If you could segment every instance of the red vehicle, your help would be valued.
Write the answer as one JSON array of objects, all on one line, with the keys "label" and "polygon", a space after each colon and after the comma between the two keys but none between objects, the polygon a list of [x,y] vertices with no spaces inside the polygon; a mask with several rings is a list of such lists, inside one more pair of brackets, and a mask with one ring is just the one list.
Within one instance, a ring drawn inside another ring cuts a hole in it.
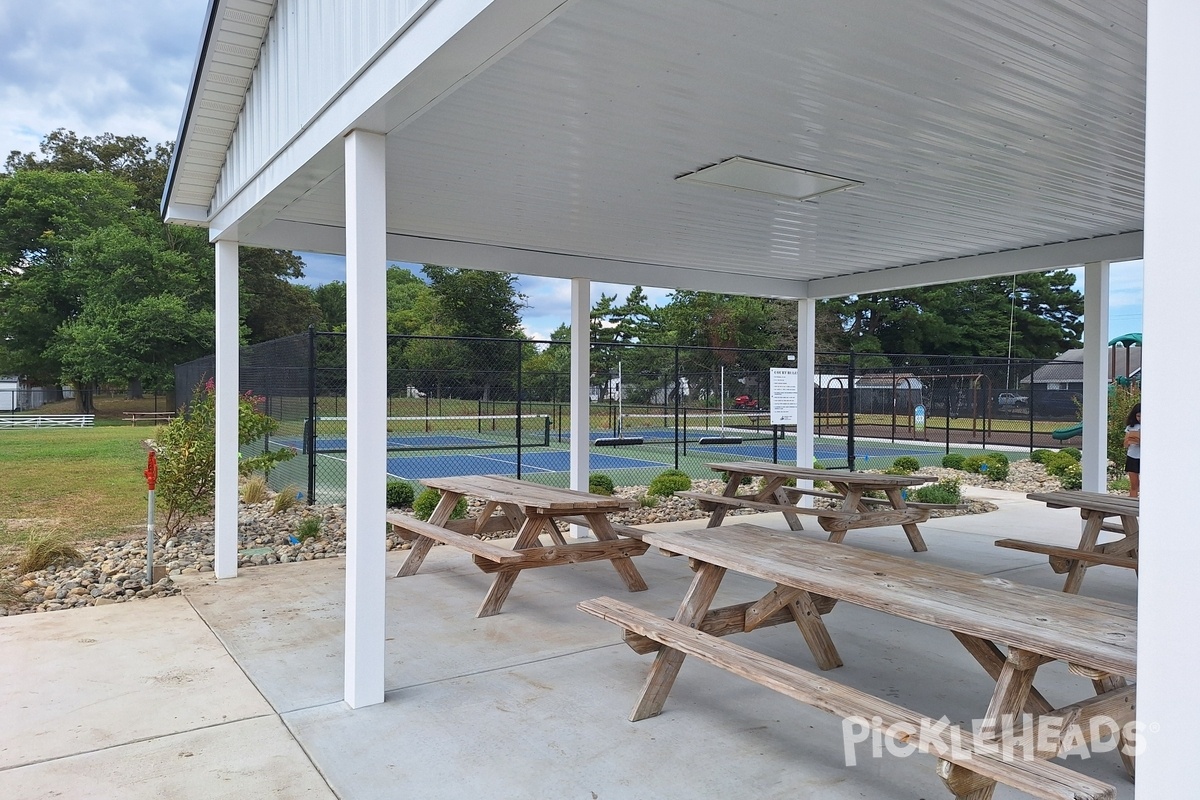
[{"label": "red vehicle", "polygon": [[733,407],[736,409],[755,409],[759,407],[758,401],[748,395],[741,395],[733,399]]}]

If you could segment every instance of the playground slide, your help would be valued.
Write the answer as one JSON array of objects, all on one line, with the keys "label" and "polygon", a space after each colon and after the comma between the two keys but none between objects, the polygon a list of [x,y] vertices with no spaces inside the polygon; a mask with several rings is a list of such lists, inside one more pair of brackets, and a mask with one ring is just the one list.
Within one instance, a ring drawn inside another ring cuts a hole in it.
[{"label": "playground slide", "polygon": [[1064,441],[1081,435],[1082,431],[1082,424],[1056,430],[1052,432],[1052,437],[1057,441]]}]

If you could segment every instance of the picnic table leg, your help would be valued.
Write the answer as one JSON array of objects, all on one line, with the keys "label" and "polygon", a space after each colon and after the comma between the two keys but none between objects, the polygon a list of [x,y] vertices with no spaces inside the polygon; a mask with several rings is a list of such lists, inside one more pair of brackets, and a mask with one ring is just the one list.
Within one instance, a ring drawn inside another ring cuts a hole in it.
[{"label": "picnic table leg", "polygon": [[[862,512],[867,511],[867,506],[862,501],[862,489],[843,483],[831,482],[835,489],[843,495],[841,510],[845,511]],[[843,528],[831,530],[827,541],[835,543],[842,543],[849,529]]]},{"label": "picnic table leg", "polygon": [[[761,492],[754,499],[764,502],[774,502],[785,507],[794,505],[782,488],[785,478],[777,477],[768,481]],[[803,530],[803,526],[798,515],[785,509],[780,509],[791,531],[798,531]]]},{"label": "picnic table leg", "polygon": [[[927,547],[916,523],[909,522],[901,525],[914,552],[927,552]],[[908,508],[901,491],[898,487],[884,490],[893,508],[899,511]]]},{"label": "picnic table leg", "polygon": [[[1080,513],[1084,516],[1085,522],[1078,549],[1085,551],[1094,551],[1103,523],[1103,514],[1097,512],[1093,513],[1085,509]],[[1066,593],[1077,594],[1081,587],[1089,563],[1073,559],[1070,563],[1067,577],[1062,591]]]},{"label": "picnic table leg", "polygon": [[[1130,780],[1135,778],[1135,755],[1134,742],[1129,741],[1122,731],[1118,735],[1118,751]],[[1127,684],[1125,678],[1114,675],[1108,675],[1104,677],[1093,680],[1093,685],[1098,695],[1111,691],[1125,688]]]},{"label": "picnic table leg", "polygon": [[[516,566],[503,568],[498,571],[488,592],[476,615],[477,618],[491,616],[499,613],[517,578],[523,567]],[[514,545],[514,551],[539,546],[539,537],[544,526],[550,523],[549,518],[539,515],[531,515],[525,519]]]},{"label": "picnic table leg", "polygon": [[[725,488],[722,494],[726,497],[731,497],[737,494],[738,488],[743,477],[742,473],[732,472],[730,475]],[[711,513],[708,523],[706,527],[711,528],[720,526],[728,511],[728,507],[724,505],[717,505]]]},{"label": "picnic table leg", "polygon": [[[418,571],[429,551],[435,543],[433,539],[423,536],[417,536],[403,565],[397,573],[395,577],[404,577],[412,575]],[[441,527],[445,527],[450,518],[455,506],[462,495],[458,493],[448,492],[443,492],[438,504],[428,519],[428,523]]]},{"label": "picnic table leg", "polygon": [[[636,722],[660,713],[685,657],[684,653],[665,646],[660,648],[629,720]],[[692,628],[698,628],[709,608],[725,573],[725,568],[710,564],[700,564],[674,621]]]},{"label": "picnic table leg", "polygon": [[[1047,660],[1039,655],[1012,646],[996,681],[996,688],[979,732],[981,738],[998,741],[1007,730],[1011,732],[1013,722],[1026,707],[1037,669]],[[996,789],[996,782],[961,766],[944,761],[938,761],[938,775],[958,800],[990,800]]]},{"label": "picnic table leg", "polygon": [[[631,592],[645,591],[648,587],[629,555],[620,554],[609,560]],[[600,513],[585,515],[591,529],[597,540],[602,541],[617,541],[620,537],[612,528],[606,514]]]}]

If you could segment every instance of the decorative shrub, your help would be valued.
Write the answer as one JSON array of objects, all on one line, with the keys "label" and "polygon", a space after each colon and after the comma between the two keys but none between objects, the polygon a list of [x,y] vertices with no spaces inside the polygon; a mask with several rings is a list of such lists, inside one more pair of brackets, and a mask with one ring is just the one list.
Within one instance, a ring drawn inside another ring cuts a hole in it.
[{"label": "decorative shrub", "polygon": [[1078,461],[1068,453],[1061,451],[1056,453],[1052,453],[1046,457],[1043,463],[1045,467],[1047,474],[1063,479],[1067,473],[1074,467],[1081,467]]},{"label": "decorative shrub", "polygon": [[1009,463],[1007,457],[1001,453],[988,453],[984,454],[972,454],[964,459],[962,469],[967,472],[975,474],[982,474],[994,481],[1002,481],[1007,478],[1009,471]]},{"label": "decorative shrub", "polygon": [[406,481],[389,481],[386,486],[386,506],[389,508],[404,508],[412,505],[414,500],[414,490],[411,484]]},{"label": "decorative shrub", "polygon": [[1081,452],[1078,448],[1068,447],[1060,450],[1059,452],[1070,456],[1077,463],[1081,461]]},{"label": "decorative shrub", "polygon": [[298,525],[296,532],[296,537],[302,543],[309,539],[319,537],[322,527],[323,522],[320,517],[313,515],[309,515],[304,517]]},{"label": "decorative shrub", "polygon": [[909,474],[918,471],[921,466],[919,460],[912,456],[900,456],[894,460],[892,468],[898,471],[902,474]]},{"label": "decorative shrub", "polygon": [[978,474],[984,471],[981,468],[986,461],[984,454],[973,454],[964,458],[961,469],[969,473]]},{"label": "decorative shrub", "polygon": [[[180,414],[158,429],[156,443],[159,470],[156,493],[164,508],[164,532],[174,535],[194,515],[208,511],[211,506],[215,483],[215,411],[214,382],[210,380],[196,391],[194,401],[186,414]],[[238,446],[244,446],[260,440],[277,429],[278,422],[261,411],[265,399],[248,392],[239,397],[238,430]],[[297,450],[286,447],[239,460],[239,472],[243,475],[259,472],[267,473],[274,464],[294,458]]]},{"label": "decorative shrub", "polygon": [[925,486],[917,490],[910,495],[910,499],[917,502],[956,505],[961,503],[962,499],[961,495],[960,482],[958,478],[945,478],[934,484]]},{"label": "decorative shrub", "polygon": [[[416,518],[422,520],[428,520],[438,504],[441,495],[439,491],[435,489],[427,488],[417,495],[413,502],[413,513]],[[468,505],[466,497],[460,497],[451,514],[451,519],[461,519],[466,517]]]},{"label": "decorative shrub", "polygon": [[1002,481],[1006,479],[1009,473],[1009,462],[1006,456],[1000,453],[990,453],[985,457],[985,462],[987,469],[983,470],[989,480],[996,481]]},{"label": "decorative shrub", "polygon": [[590,474],[589,481],[589,492],[608,496],[613,494],[615,488],[613,480],[605,474]]},{"label": "decorative shrub", "polygon": [[941,464],[943,468],[963,470],[965,458],[961,453],[948,453],[942,459]]},{"label": "decorative shrub", "polygon": [[668,497],[677,491],[685,491],[690,489],[692,484],[691,478],[684,472],[672,469],[664,472],[654,478],[649,484],[648,493],[655,496]]},{"label": "decorative shrub", "polygon": [[660,502],[660,498],[649,494],[643,494],[638,497],[639,506],[643,508],[654,508],[658,506]]},{"label": "decorative shrub", "polygon": [[1030,455],[1030,460],[1035,463],[1044,464],[1046,457],[1052,455],[1054,452],[1046,449],[1035,449]]},{"label": "decorative shrub", "polygon": [[1073,461],[1069,464],[1064,465],[1062,472],[1059,478],[1063,488],[1067,490],[1077,490],[1082,488],[1082,467],[1080,463]]}]

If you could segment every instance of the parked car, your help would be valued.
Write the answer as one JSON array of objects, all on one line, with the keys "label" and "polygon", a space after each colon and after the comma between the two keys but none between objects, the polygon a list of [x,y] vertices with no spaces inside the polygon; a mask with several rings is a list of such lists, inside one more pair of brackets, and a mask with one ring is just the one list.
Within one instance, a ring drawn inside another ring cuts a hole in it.
[{"label": "parked car", "polygon": [[1029,397],[1009,392],[1003,392],[998,395],[997,401],[1000,408],[1010,408],[1020,406],[1027,406],[1029,401]]}]

